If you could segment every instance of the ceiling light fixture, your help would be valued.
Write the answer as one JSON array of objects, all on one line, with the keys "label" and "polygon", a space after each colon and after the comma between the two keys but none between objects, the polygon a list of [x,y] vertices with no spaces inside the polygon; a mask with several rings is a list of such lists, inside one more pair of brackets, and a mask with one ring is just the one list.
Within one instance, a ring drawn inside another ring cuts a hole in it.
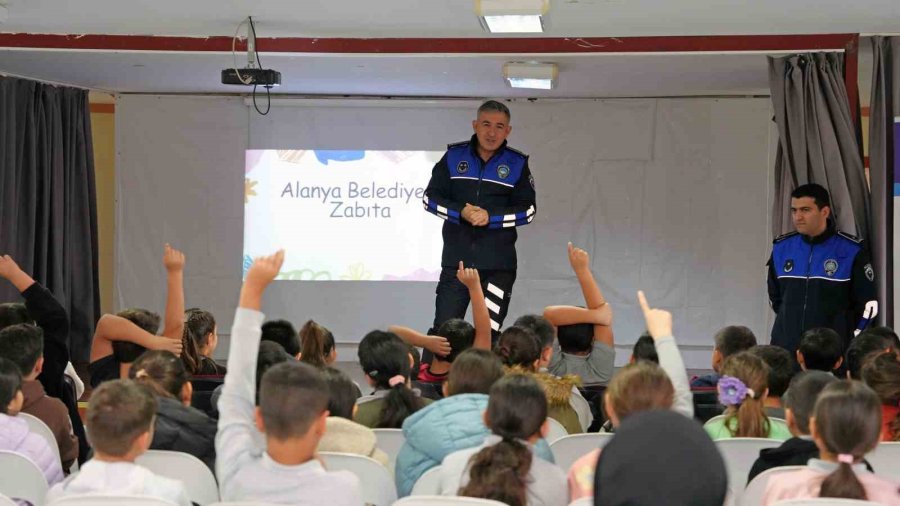
[{"label": "ceiling light fixture", "polygon": [[536,89],[549,90],[555,88],[558,82],[558,68],[556,64],[549,63],[510,62],[503,65],[503,75],[508,85],[513,88]]},{"label": "ceiling light fixture", "polygon": [[483,28],[487,31],[493,33],[543,33],[544,17],[549,9],[549,0],[475,0],[475,11]]}]

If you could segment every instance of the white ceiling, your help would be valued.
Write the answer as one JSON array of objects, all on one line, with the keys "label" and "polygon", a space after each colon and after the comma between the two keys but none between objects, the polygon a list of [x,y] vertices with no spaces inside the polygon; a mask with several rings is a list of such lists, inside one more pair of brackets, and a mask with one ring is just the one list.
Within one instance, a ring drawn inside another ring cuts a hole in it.
[{"label": "white ceiling", "polygon": [[[503,62],[536,59],[526,55],[404,55],[262,54],[263,65],[282,71],[283,85],[277,93],[328,95],[493,97],[590,97],[766,94],[768,89],[766,60],[763,54],[690,54],[646,55],[582,54],[536,58],[560,64],[559,88],[549,91],[507,89],[500,75]],[[182,35],[191,36],[233,35],[237,23],[250,13],[256,19],[258,37],[430,37],[435,38],[486,37],[473,13],[474,0],[235,0],[81,0],[72,3],[55,0],[8,0],[8,20],[0,26],[0,32],[11,33]],[[558,0],[552,0],[545,36],[607,37],[685,35],[860,33],[896,31],[900,24],[900,0]],[[43,50],[0,48],[0,72],[114,92],[183,93],[246,93],[246,88],[219,85],[220,70],[232,65],[231,54],[207,53]]]}]

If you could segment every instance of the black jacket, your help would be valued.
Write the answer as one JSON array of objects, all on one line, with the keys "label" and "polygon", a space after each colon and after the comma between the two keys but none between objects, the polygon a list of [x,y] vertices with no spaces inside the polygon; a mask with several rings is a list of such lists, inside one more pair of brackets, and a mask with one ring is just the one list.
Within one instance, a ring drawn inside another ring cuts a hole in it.
[{"label": "black jacket", "polygon": [[155,427],[151,449],[178,451],[190,454],[200,459],[215,473],[215,448],[214,444],[217,427],[217,422],[195,408],[185,406],[180,402],[174,399],[160,396]]},{"label": "black jacket", "polygon": [[[809,459],[814,458],[819,458],[819,451],[814,441],[797,437],[793,437],[783,442],[779,447],[760,450],[760,457],[755,461],[748,475],[748,484],[755,477],[763,472],[777,467],[806,465]],[[867,461],[864,462],[868,470],[872,471],[871,467]]]},{"label": "black jacket", "polygon": [[[443,226],[443,242],[442,267],[456,267],[461,259],[468,266],[488,270],[515,270],[517,265],[515,245],[517,238],[516,227],[531,223],[535,214],[535,196],[534,181],[528,166],[528,157],[520,152],[508,147],[505,142],[486,163],[477,154],[477,138],[473,135],[471,140],[449,145],[448,150],[434,168],[423,201],[426,210],[446,220]],[[474,227],[461,217],[461,212],[467,203],[483,208],[489,213],[490,221],[487,226]]]}]

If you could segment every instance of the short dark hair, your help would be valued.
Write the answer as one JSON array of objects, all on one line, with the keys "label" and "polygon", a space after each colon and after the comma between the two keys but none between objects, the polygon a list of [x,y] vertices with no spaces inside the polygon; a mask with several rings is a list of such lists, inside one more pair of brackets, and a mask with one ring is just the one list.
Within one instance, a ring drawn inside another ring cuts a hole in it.
[{"label": "short dark hair", "polygon": [[442,357],[435,355],[436,358],[452,363],[461,352],[472,347],[474,343],[475,335],[475,330],[473,326],[465,320],[455,318],[443,322],[435,331],[435,335],[446,338],[451,348],[451,352],[447,355]]},{"label": "short dark hair", "polygon": [[883,405],[897,407],[900,402],[900,362],[894,352],[872,353],[866,359],[861,370],[861,376],[864,382],[877,393]]},{"label": "short dark hair", "polygon": [[139,344],[138,344],[127,341],[114,341],[112,344],[114,358],[119,363],[129,364],[134,362],[148,350]]},{"label": "short dark hair", "polygon": [[533,314],[527,314],[516,319],[512,326],[527,328],[536,334],[540,341],[543,348],[552,346],[555,338],[555,329],[552,323],[541,315]]},{"label": "short dark hair", "polygon": [[802,434],[809,434],[809,419],[813,412],[818,395],[828,385],[839,380],[832,373],[816,370],[808,370],[799,373],[792,378],[788,389],[782,399],[784,407],[791,411],[797,427]]},{"label": "short dark hair", "polygon": [[161,322],[161,318],[159,314],[143,308],[128,308],[117,313],[117,316],[127,319],[142,329],[151,334],[157,334]]},{"label": "short dark hair", "polygon": [[866,332],[882,336],[890,343],[890,347],[896,350],[900,350],[900,338],[897,334],[892,328],[885,326],[878,326],[869,328],[864,332]]},{"label": "short dark hair", "polygon": [[267,435],[282,440],[305,435],[309,430],[314,420],[326,410],[329,402],[329,388],[321,371],[313,366],[295,361],[289,361],[271,367],[263,376],[260,391],[260,408]]},{"label": "short dark hair", "polygon": [[26,304],[9,302],[10,303],[0,303],[0,330],[1,330],[9,326],[24,323],[33,323],[33,320],[30,316],[25,305]]},{"label": "short dark hair", "polygon": [[503,365],[498,356],[487,350],[470,348],[459,355],[450,368],[448,376],[448,385],[449,395],[473,393],[488,394],[493,384],[504,376]]},{"label": "short dark hair", "polygon": [[852,339],[846,352],[846,367],[852,379],[861,379],[860,371],[867,356],[875,352],[884,351],[891,348],[891,343],[890,339],[868,329]]},{"label": "short dark hair", "polygon": [[90,441],[95,450],[113,456],[123,456],[129,452],[135,439],[142,434],[150,430],[157,408],[157,400],[149,389],[130,380],[119,379],[105,382],[92,391],[87,412],[86,426],[90,428]]},{"label": "short dark hair", "polygon": [[326,367],[321,369],[324,378],[328,388],[329,397],[327,408],[330,412],[330,416],[334,416],[352,420],[353,416],[353,411],[356,401],[359,397],[359,391],[348,375],[338,369],[331,367]]},{"label": "short dark hair", "polygon": [[591,350],[594,338],[594,325],[589,323],[577,323],[579,324],[563,325],[557,327],[557,336],[561,351],[568,353],[573,353],[588,352]]},{"label": "short dark hair", "polygon": [[659,364],[659,359],[654,340],[652,338],[648,333],[643,333],[635,343],[632,354],[633,357],[636,362],[642,360],[654,363]]},{"label": "short dark hair", "polygon": [[723,359],[742,351],[747,350],[757,345],[757,339],[751,330],[745,326],[726,326],[718,331],[714,337],[715,347],[721,354]]},{"label": "short dark hair", "polygon": [[542,349],[539,339],[531,330],[519,327],[513,326],[505,329],[501,334],[495,346],[494,351],[499,357],[503,364],[510,367],[519,366],[530,370],[536,360],[540,359]]},{"label": "short dark hair", "polygon": [[500,112],[506,115],[508,119],[511,119],[510,109],[505,105],[497,101],[493,100],[487,100],[478,107],[477,114],[479,115],[483,112]]},{"label": "short dark hair", "polygon": [[816,206],[820,209],[824,207],[831,207],[830,202],[830,196],[828,191],[821,185],[813,183],[810,183],[799,186],[791,192],[791,198],[800,198],[809,197],[814,199]]},{"label": "short dark hair", "polygon": [[32,373],[36,364],[43,354],[44,344],[42,328],[26,323],[13,325],[0,330],[0,356],[13,362],[19,369],[23,377]]},{"label": "short dark hair", "polygon": [[750,348],[749,352],[757,356],[765,362],[768,367],[768,381],[769,395],[773,397],[779,397],[783,396],[787,389],[794,374],[794,359],[787,350],[781,347],[772,345],[760,345]]},{"label": "short dark hair", "polygon": [[798,351],[803,355],[805,368],[830,372],[834,369],[836,364],[843,354],[841,337],[837,332],[829,328],[820,327],[807,330],[802,336],[799,344]]},{"label": "short dark hair", "polygon": [[298,333],[294,327],[288,320],[281,319],[264,322],[261,328],[261,341],[271,341],[280,344],[286,353],[295,358],[301,350],[299,337]]},{"label": "short dark hair", "polygon": [[0,357],[0,413],[7,414],[7,409],[10,403],[21,389],[22,385],[22,376],[18,366],[8,359]]},{"label": "short dark hair", "polygon": [[263,376],[266,371],[273,366],[282,363],[294,360],[294,357],[290,356],[279,343],[271,341],[261,341],[258,350],[257,362],[255,374],[256,382],[256,392],[255,403],[259,406],[259,392]]}]

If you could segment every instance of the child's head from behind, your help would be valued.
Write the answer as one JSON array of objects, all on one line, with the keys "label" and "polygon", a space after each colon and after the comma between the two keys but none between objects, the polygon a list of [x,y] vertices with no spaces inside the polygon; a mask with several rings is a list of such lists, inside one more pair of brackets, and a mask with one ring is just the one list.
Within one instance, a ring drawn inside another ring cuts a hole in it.
[{"label": "child's head from behind", "polygon": [[201,362],[203,357],[211,357],[218,345],[217,325],[214,317],[210,312],[196,308],[192,308],[185,311],[185,320],[183,332],[183,339],[184,349],[181,357],[190,373],[195,375],[201,371]]},{"label": "child's head from behind", "polygon": [[491,388],[498,380],[504,376],[503,364],[495,354],[489,351],[480,349],[469,349],[461,353],[452,364],[445,385],[445,395],[450,396],[460,394],[488,394]]},{"label": "child's head from behind", "polygon": [[41,371],[43,364],[43,351],[44,345],[42,329],[32,324],[15,324],[0,330],[0,357],[8,359],[18,367],[23,379],[34,379]]},{"label": "child's head from behind", "polygon": [[288,354],[282,346],[272,341],[261,341],[259,347],[255,374],[256,396],[256,405],[259,405],[259,392],[261,385],[263,376],[267,370],[276,365],[293,360],[293,357]]},{"label": "child's head from behind", "polygon": [[557,329],[557,336],[561,351],[570,354],[582,354],[591,352],[594,336],[594,325],[589,323],[578,323],[580,324],[560,325]]},{"label": "child's head from behind", "polygon": [[793,360],[789,352],[782,347],[771,345],[759,345],[750,349],[749,352],[757,356],[766,364],[769,373],[767,383],[769,397],[781,398],[788,388],[791,380],[794,374],[794,367]]},{"label": "child's head from behind", "polygon": [[326,419],[328,415],[329,389],[322,372],[313,366],[294,361],[290,361],[273,366],[263,374],[259,395],[259,406],[257,410],[257,427],[269,438],[281,441],[311,437],[317,441],[324,433]]},{"label": "child's head from behind", "polygon": [[635,363],[641,360],[659,364],[659,360],[654,341],[648,333],[643,333],[635,343],[630,361],[630,363]]},{"label": "child's head from behind", "polygon": [[897,407],[900,403],[900,362],[895,354],[890,352],[869,355],[862,368],[861,373],[862,380],[877,394],[883,405]]},{"label": "child's head from behind", "polygon": [[769,437],[770,423],[763,410],[768,388],[768,368],[761,358],[748,351],[744,351],[728,357],[723,363],[720,371],[721,375],[717,386],[720,403],[726,406],[725,426],[735,437]]},{"label": "child's head from behind", "polygon": [[614,426],[618,426],[621,421],[636,412],[658,409],[666,410],[671,409],[674,401],[674,387],[667,374],[657,365],[651,362],[642,360],[624,367],[614,375],[605,392],[605,406],[610,419]]},{"label": "child's head from behind", "polygon": [[811,370],[802,372],[794,376],[783,399],[786,415],[786,420],[791,431],[795,436],[810,435],[809,422],[819,395],[825,387],[838,380],[833,374],[822,371]]},{"label": "child's head from behind", "polygon": [[298,333],[290,322],[282,319],[265,321],[261,328],[261,341],[271,341],[281,345],[284,350],[291,356],[296,358],[300,353],[300,345]]},{"label": "child's head from behind", "polygon": [[329,412],[329,416],[345,418],[352,421],[356,401],[358,398],[358,389],[347,374],[333,367],[326,367],[321,369],[324,378],[328,387],[329,397],[327,408]]},{"label": "child's head from behind", "polygon": [[117,316],[127,319],[145,331],[151,334],[157,334],[161,321],[160,315],[154,312],[141,308],[128,308],[117,313]]},{"label": "child's head from behind", "polygon": [[377,330],[368,333],[360,343],[358,350],[359,362],[366,376],[367,382],[378,390],[387,390],[376,427],[381,428],[400,428],[407,417],[423,407],[423,402],[407,385],[410,374],[411,358],[407,346],[396,334]]},{"label": "child's head from behind", "polygon": [[866,499],[865,490],[851,467],[853,463],[858,462],[878,444],[881,432],[882,418],[881,404],[878,397],[872,389],[858,381],[841,380],[831,384],[824,388],[817,400],[811,425],[811,434],[819,449],[821,458],[839,462],[838,469],[826,477],[821,485],[820,497],[832,497],[854,499]]},{"label": "child's head from behind", "polygon": [[301,344],[301,361],[317,367],[325,367],[335,362],[336,358],[336,350],[334,337],[331,331],[312,320],[308,320],[303,326],[299,332],[299,337]]},{"label": "child's head from behind", "polygon": [[546,367],[549,363],[552,357],[554,340],[556,335],[556,330],[552,323],[541,315],[533,314],[526,314],[515,320],[513,326],[529,329],[538,337],[542,347],[541,362],[542,367]]},{"label": "child's head from behind", "polygon": [[134,361],[129,372],[129,377],[138,383],[146,385],[158,395],[165,397],[176,399],[186,405],[190,405],[192,390],[189,380],[189,376],[181,359],[169,351],[154,351],[146,351]]},{"label": "child's head from behind", "polygon": [[828,328],[814,328],[803,333],[796,354],[796,358],[802,369],[807,370],[811,369],[829,372],[838,368],[843,360],[842,339],[836,331]]},{"label": "child's head from behind", "polygon": [[12,416],[16,416],[21,409],[24,402],[24,396],[22,390],[22,376],[18,366],[8,359],[0,358],[0,413]]},{"label": "child's head from behind", "polygon": [[744,326],[728,326],[719,330],[714,337],[714,349],[712,357],[712,367],[716,372],[720,372],[720,368],[725,359],[735,354],[749,349],[757,345],[756,337],[750,329]]},{"label": "child's head from behind", "polygon": [[530,330],[514,326],[506,329],[502,332],[495,346],[494,351],[505,366],[512,367],[517,366],[530,371],[536,370],[541,354],[541,344],[535,334]]},{"label": "child's head from behind", "polygon": [[154,418],[157,408],[157,401],[151,392],[145,387],[130,380],[115,380],[105,382],[93,391],[88,406],[86,424],[90,429],[90,439],[93,447],[98,456],[124,458],[132,460],[147,450],[152,440]]},{"label": "child's head from behind", "polygon": [[27,323],[34,323],[27,310],[25,303],[9,302],[7,303],[0,303],[0,330],[12,325]]},{"label": "child's head from behind", "polygon": [[846,364],[848,373],[851,379],[861,379],[861,371],[863,364],[869,355],[879,352],[889,351],[892,350],[891,338],[885,336],[880,333],[872,331],[875,329],[870,329],[861,333],[851,341],[846,352]]},{"label": "child's head from behind", "polygon": [[446,338],[451,348],[451,352],[446,356],[443,357],[435,355],[437,359],[452,363],[460,353],[472,347],[474,343],[475,334],[475,330],[473,326],[465,320],[455,318],[443,322],[435,331],[435,335]]}]

